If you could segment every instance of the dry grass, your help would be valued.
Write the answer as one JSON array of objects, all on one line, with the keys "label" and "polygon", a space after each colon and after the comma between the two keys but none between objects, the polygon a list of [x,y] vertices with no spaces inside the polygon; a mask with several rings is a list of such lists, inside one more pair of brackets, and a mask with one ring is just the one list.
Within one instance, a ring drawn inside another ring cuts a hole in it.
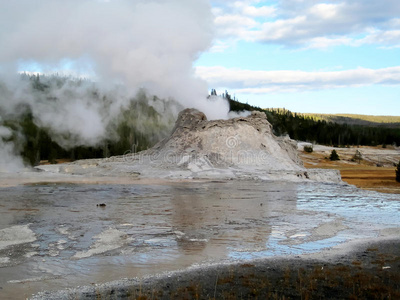
[{"label": "dry grass", "polygon": [[[327,157],[326,152],[321,152],[315,151],[312,153],[299,152],[306,168],[312,168],[335,169],[339,170],[341,172],[342,180],[348,183],[363,189],[372,190],[385,193],[391,193],[400,194],[400,183],[395,180],[395,167],[386,165],[382,167],[378,167],[376,162],[370,159],[366,160],[363,160],[359,163],[351,161],[351,155],[349,155],[343,149],[343,153],[339,153],[341,160],[337,161],[331,161],[325,157]],[[348,150],[349,154],[353,153],[356,150]]]},{"label": "dry grass", "polygon": [[[326,298],[333,299],[399,299],[400,295],[399,284],[400,277],[395,267],[399,262],[399,258],[387,254],[365,251],[362,257],[362,261],[354,261],[348,265],[340,263],[300,263],[282,262],[281,267],[275,266],[269,269],[269,265],[260,268],[255,266],[243,268],[240,264],[218,274],[211,271],[201,274],[194,280],[178,282],[174,280],[153,286],[136,287],[127,295],[126,299],[230,299],[234,300],[241,299],[322,299]],[[105,295],[102,299],[110,299]],[[368,255],[370,259],[364,259]],[[375,259],[376,261],[368,262]]]}]

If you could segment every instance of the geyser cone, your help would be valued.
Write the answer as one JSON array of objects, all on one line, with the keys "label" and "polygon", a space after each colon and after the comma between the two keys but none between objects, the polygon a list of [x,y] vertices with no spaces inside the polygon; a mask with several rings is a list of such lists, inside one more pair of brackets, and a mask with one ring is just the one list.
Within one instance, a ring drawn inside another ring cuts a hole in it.
[{"label": "geyser cone", "polygon": [[185,165],[196,164],[199,168],[204,163],[213,167],[235,167],[255,166],[264,168],[268,170],[297,170],[302,169],[303,165],[297,154],[297,144],[288,138],[278,138],[272,132],[272,126],[268,121],[265,114],[261,112],[254,112],[248,117],[242,117],[225,120],[216,120],[208,121],[205,114],[195,109],[185,109],[179,115],[171,135],[153,148],[151,154],[160,157],[167,157],[178,165],[187,164]]}]

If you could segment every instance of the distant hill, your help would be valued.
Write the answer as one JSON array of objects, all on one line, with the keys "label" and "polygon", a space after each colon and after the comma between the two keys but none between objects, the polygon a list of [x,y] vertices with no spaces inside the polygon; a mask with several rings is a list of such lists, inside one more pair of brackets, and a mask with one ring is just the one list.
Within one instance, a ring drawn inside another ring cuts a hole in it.
[{"label": "distant hill", "polygon": [[[268,120],[273,126],[274,133],[279,136],[288,134],[292,139],[311,142],[326,145],[348,146],[351,145],[370,145],[374,146],[379,145],[386,148],[386,145],[400,145],[400,123],[397,123],[397,116],[393,119],[382,117],[375,117],[374,122],[365,120],[365,116],[356,116],[346,119],[342,116],[331,115],[294,113],[285,109],[270,108],[264,109],[239,102],[224,95],[230,101],[230,107],[232,111],[255,110],[262,111],[266,113]],[[327,116],[336,117],[341,117],[342,122],[337,122],[332,118],[328,120]],[[395,122],[393,123],[382,123],[383,118],[387,122]]]},{"label": "distant hill", "polygon": [[[378,116],[372,115],[350,114],[328,114],[306,113],[297,113],[293,112],[295,115],[310,118],[316,121],[323,121],[340,124],[357,125],[375,127],[396,128],[400,128],[400,116]],[[283,108],[267,108],[266,110],[270,111],[274,111],[278,113],[287,113],[287,110]]]},{"label": "distant hill", "polygon": [[307,113],[302,115],[311,117],[323,120],[340,124],[356,125],[371,126],[382,126],[392,128],[400,128],[400,116],[379,116],[369,115],[347,114],[317,114]]}]

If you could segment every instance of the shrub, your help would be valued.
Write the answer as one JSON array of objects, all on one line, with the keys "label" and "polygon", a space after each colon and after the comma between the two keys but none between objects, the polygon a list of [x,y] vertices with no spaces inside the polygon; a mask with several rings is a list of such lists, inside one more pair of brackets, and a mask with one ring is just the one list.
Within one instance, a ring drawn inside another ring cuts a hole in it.
[{"label": "shrub", "polygon": [[358,150],[357,149],[352,159],[352,161],[357,161],[360,165],[361,160],[363,159],[362,157],[362,153]]},{"label": "shrub", "polygon": [[399,182],[400,182],[400,160],[399,163],[398,162],[397,167],[395,171],[396,173],[396,181]]},{"label": "shrub", "polygon": [[313,146],[311,145],[305,145],[303,148],[304,152],[311,153],[313,152]]},{"label": "shrub", "polygon": [[336,151],[337,150],[332,150],[331,154],[329,158],[331,161],[335,161],[340,160],[339,156]]}]

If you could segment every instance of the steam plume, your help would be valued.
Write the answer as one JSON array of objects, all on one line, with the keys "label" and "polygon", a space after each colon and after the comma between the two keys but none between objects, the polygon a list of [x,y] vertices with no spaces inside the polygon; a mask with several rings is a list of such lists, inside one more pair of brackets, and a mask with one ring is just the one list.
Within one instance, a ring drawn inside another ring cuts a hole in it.
[{"label": "steam plume", "polygon": [[[201,52],[209,48],[213,37],[213,18],[208,0],[66,0],[19,1],[0,1],[0,44],[3,45],[0,54],[0,77],[2,93],[0,97],[0,112],[18,115],[21,104],[28,105],[31,109],[37,123],[51,128],[58,133],[72,133],[78,137],[77,143],[94,144],[107,134],[106,127],[111,118],[117,114],[122,107],[126,106],[137,91],[144,88],[150,93],[159,97],[175,99],[185,107],[194,107],[204,111],[210,119],[226,118],[229,109],[228,104],[221,100],[210,103],[206,100],[207,92],[207,83],[194,76],[193,63]],[[49,96],[59,99],[50,106],[34,95],[29,87],[13,79],[12,75],[20,71],[38,71],[44,73],[61,72],[65,75],[88,76],[96,82],[96,88],[88,84],[74,85],[50,86]],[[111,101],[106,105],[93,101],[92,93],[94,89]],[[0,143],[6,143],[5,132]]]}]

